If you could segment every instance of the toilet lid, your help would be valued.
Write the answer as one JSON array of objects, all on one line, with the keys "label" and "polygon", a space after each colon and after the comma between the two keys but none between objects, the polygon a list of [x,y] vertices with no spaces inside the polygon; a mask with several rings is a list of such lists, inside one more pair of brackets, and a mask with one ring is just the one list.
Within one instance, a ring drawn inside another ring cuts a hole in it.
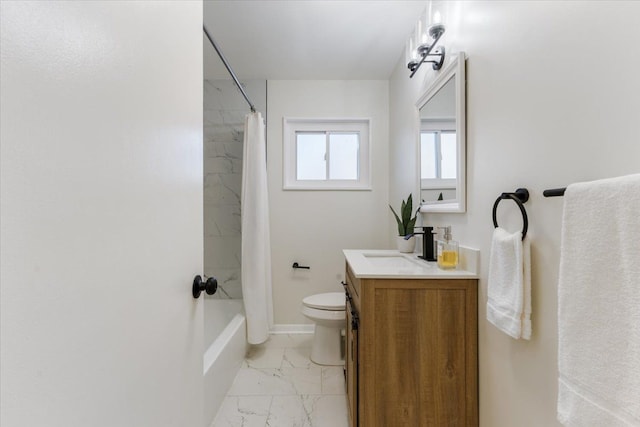
[{"label": "toilet lid", "polygon": [[309,307],[324,310],[345,310],[345,294],[341,292],[333,292],[331,293],[325,293],[313,295],[307,297],[303,299],[303,304]]}]

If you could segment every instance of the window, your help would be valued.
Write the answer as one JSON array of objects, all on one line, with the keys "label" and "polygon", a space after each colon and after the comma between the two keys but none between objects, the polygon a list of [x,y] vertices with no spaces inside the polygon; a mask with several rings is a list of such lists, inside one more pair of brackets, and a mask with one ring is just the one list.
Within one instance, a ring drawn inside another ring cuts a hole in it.
[{"label": "window", "polygon": [[434,121],[422,120],[420,136],[421,170],[421,188],[426,189],[436,189],[455,188],[457,177],[457,141],[454,121]]},{"label": "window", "polygon": [[366,190],[370,189],[369,131],[370,119],[297,119],[285,118],[283,129],[284,154],[283,189],[288,190]]}]

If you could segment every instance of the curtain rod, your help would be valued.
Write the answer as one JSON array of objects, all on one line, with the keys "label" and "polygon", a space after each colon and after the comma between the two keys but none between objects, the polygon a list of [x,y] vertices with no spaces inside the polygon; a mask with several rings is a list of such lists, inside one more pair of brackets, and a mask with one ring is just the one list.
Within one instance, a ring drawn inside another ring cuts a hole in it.
[{"label": "curtain rod", "polygon": [[203,30],[208,39],[216,51],[235,83],[238,88],[249,105],[252,112],[257,112],[253,104],[250,100],[244,89],[241,85],[238,79],[228,63],[221,50],[220,50],[205,26],[203,24]]}]

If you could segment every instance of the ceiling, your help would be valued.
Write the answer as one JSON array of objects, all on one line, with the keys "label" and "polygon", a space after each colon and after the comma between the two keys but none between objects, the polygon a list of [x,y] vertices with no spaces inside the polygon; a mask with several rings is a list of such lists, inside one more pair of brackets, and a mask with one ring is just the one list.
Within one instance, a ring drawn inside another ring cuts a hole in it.
[{"label": "ceiling", "polygon": [[[427,1],[381,0],[205,0],[204,5],[204,23],[239,79],[388,79],[405,48],[405,44],[421,14],[427,6]],[[205,79],[230,78],[215,51],[204,37]]]}]

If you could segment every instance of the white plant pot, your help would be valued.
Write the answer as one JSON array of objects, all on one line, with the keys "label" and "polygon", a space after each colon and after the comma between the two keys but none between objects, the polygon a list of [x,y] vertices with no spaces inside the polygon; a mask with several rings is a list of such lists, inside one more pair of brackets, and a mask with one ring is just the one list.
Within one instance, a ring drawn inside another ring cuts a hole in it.
[{"label": "white plant pot", "polygon": [[415,235],[412,235],[409,239],[405,239],[405,237],[403,236],[397,236],[397,247],[399,252],[404,253],[413,253],[415,248],[416,240]]}]

